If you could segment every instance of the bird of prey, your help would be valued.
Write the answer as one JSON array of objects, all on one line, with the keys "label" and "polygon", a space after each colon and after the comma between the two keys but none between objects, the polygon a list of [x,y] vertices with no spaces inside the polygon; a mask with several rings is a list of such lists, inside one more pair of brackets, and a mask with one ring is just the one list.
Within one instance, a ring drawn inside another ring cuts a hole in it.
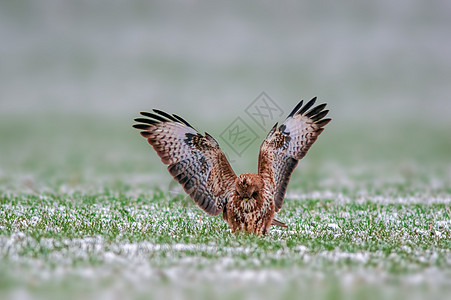
[{"label": "bird of prey", "polygon": [[274,219],[274,214],[281,209],[286,191],[291,175],[299,160],[304,157],[321,132],[331,119],[325,117],[329,111],[325,109],[326,103],[313,107],[316,101],[316,97],[304,104],[300,101],[286,119],[282,125],[275,124],[261,145],[258,161],[258,174],[246,173],[236,176],[225,155],[220,148],[218,142],[206,132],[202,135],[180,116],[154,109],[153,113],[141,112],[142,117],[135,119],[134,128],[141,130],[141,134],[155,150],[164,164],[168,165],[168,171],[183,187],[184,191],[208,214],[215,216],[221,213],[223,217],[233,232],[246,232],[258,235],[266,234],[271,225],[288,227],[283,223]]}]

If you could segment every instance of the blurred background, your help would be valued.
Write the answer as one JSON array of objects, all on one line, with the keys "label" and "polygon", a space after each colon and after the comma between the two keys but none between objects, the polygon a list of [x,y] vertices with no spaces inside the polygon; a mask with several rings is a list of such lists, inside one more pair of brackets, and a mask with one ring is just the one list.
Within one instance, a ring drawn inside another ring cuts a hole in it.
[{"label": "blurred background", "polygon": [[[305,161],[308,171],[322,169],[339,177],[352,168],[358,176],[379,171],[382,178],[387,170],[394,176],[414,176],[431,167],[436,178],[451,178],[451,140],[448,135],[451,128],[451,1],[395,1],[359,2],[351,1],[257,2],[215,2],[181,1],[176,3],[144,1],[97,1],[23,0],[25,1],[0,1],[0,175],[4,179],[13,174],[66,182],[95,175],[161,173],[165,168],[131,126],[139,111],[156,108],[183,116],[201,132],[207,131],[217,139],[233,164],[237,173],[256,169],[256,155],[261,141],[275,121],[282,121],[299,100],[318,96],[319,102],[327,102],[333,119]],[[219,136],[238,116],[259,137],[238,156]],[[284,114],[262,128],[245,111],[264,91]]]}]

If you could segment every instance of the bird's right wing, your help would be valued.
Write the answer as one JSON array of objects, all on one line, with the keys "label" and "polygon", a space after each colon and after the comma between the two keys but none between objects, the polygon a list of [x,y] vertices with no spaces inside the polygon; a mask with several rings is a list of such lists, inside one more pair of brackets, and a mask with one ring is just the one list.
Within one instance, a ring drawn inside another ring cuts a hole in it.
[{"label": "bird's right wing", "polygon": [[321,132],[324,130],[324,126],[332,119],[324,119],[329,110],[324,110],[326,104],[322,104],[312,108],[316,101],[316,97],[303,106],[303,100],[298,104],[280,127],[274,126],[262,144],[260,149],[258,167],[258,172],[262,177],[273,185],[276,210],[277,212],[282,206],[284,197],[290,177],[299,160],[304,157]]},{"label": "bird's right wing", "polygon": [[206,212],[211,215],[218,215],[224,208],[236,178],[235,174],[215,139],[208,134],[202,135],[183,119],[176,115],[172,115],[154,109],[154,113],[140,112],[145,118],[134,119],[139,123],[132,126],[141,130],[141,134],[156,151],[164,164],[168,165],[168,171],[183,187],[186,193]]}]

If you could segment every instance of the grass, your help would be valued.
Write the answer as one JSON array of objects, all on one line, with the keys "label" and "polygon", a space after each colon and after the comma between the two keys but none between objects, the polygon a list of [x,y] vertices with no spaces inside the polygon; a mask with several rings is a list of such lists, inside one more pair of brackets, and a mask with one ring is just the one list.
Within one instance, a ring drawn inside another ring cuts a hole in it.
[{"label": "grass", "polygon": [[[245,234],[232,235],[221,217],[211,217],[205,214],[174,184],[149,147],[126,124],[95,121],[89,118],[80,126],[75,126],[77,118],[67,117],[63,122],[70,125],[63,130],[46,122],[34,122],[34,128],[26,128],[18,122],[8,118],[1,120],[2,153],[0,175],[0,298],[59,298],[63,295],[71,299],[102,298],[247,298],[274,298],[287,299],[300,296],[317,299],[443,298],[450,293],[451,268],[451,175],[449,163],[450,146],[446,129],[416,127],[403,131],[401,140],[398,134],[368,136],[354,129],[338,125],[322,136],[293,176],[284,205],[277,217],[289,225],[288,230],[273,228],[267,236],[261,237]],[[252,148],[244,159],[252,162]],[[21,138],[16,137],[18,132],[25,132]],[[392,148],[379,147],[388,143]],[[423,137],[419,144],[417,134]]]}]

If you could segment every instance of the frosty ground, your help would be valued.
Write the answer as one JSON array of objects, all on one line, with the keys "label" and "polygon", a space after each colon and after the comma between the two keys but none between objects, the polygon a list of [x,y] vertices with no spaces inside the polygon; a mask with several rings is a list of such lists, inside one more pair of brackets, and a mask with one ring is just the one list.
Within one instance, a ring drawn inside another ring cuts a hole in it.
[{"label": "frosty ground", "polygon": [[[345,150],[349,145],[340,144],[337,140],[352,139],[359,134],[324,136],[294,174],[279,219],[288,224],[288,229],[272,228],[268,236],[260,237],[244,234],[232,235],[221,217],[211,217],[202,212],[171,179],[157,158],[138,136],[113,130],[123,138],[115,140],[111,135],[102,135],[102,127],[81,134],[78,127],[69,137],[52,131],[46,124],[35,127],[35,132],[51,132],[47,137],[31,132],[26,141],[20,141],[6,130],[2,132],[4,150],[16,160],[2,159],[0,206],[0,294],[2,299],[51,298],[83,299],[90,298],[230,298],[289,298],[296,296],[319,299],[381,298],[414,299],[428,297],[442,298],[450,293],[451,269],[450,230],[451,170],[446,161],[448,144],[443,144],[447,131],[433,130],[425,144],[427,148],[419,146],[409,153],[411,159],[398,161],[397,152],[367,151],[373,160],[358,156],[348,157]],[[390,140],[359,139],[363,144],[392,142],[399,148],[410,148],[408,131],[402,143]],[[81,145],[71,138],[78,132],[83,138]],[[36,145],[33,152],[25,149],[20,143]],[[431,148],[436,155],[432,157],[424,155]]]},{"label": "frosty ground", "polygon": [[195,297],[224,296],[289,297],[297,294],[327,299],[358,297],[420,298],[427,294],[439,297],[449,292],[451,257],[449,246],[450,232],[449,209],[450,196],[395,198],[368,195],[355,201],[342,194],[329,191],[298,195],[294,192],[288,194],[285,207],[279,217],[288,224],[289,230],[274,229],[265,237],[231,234],[221,219],[206,216],[185,198],[160,191],[150,192],[104,191],[103,193],[83,193],[75,190],[68,193],[16,194],[12,193],[4,194],[1,199],[0,252],[2,256],[0,273],[2,294],[13,298],[28,295],[59,298],[63,292],[76,299],[90,297],[153,296]]}]

